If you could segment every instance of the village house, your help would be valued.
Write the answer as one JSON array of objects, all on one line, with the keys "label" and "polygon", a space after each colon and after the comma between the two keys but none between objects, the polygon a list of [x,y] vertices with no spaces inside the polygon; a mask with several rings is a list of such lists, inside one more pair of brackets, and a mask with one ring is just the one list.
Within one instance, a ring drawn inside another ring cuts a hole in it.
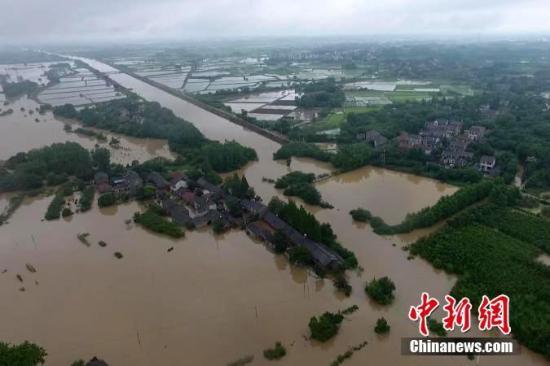
[{"label": "village house", "polygon": [[291,246],[298,246],[305,247],[310,253],[315,264],[321,268],[332,269],[336,269],[343,266],[343,259],[339,256],[331,251],[323,245],[307,238],[307,236],[300,233],[276,215],[267,209],[260,217],[262,223],[248,228],[247,232],[251,233],[257,237],[263,240],[270,237],[267,233],[264,224],[268,225],[271,229],[272,234],[273,232],[278,231],[285,235],[289,241]]},{"label": "village house", "polygon": [[460,168],[464,167],[469,164],[473,156],[473,153],[458,149],[447,149],[442,153],[441,160],[442,164],[446,167],[451,168]]},{"label": "village house", "polygon": [[217,200],[224,197],[225,193],[222,188],[213,184],[209,182],[205,179],[201,177],[197,180],[197,184],[203,189],[206,194],[210,193],[213,200]]},{"label": "village house", "polygon": [[143,185],[143,181],[139,175],[135,172],[131,170],[127,170],[122,176],[116,176],[111,178],[111,182],[112,190],[117,193],[127,193],[132,196],[136,194]]},{"label": "village house", "polygon": [[486,132],[486,128],[482,126],[471,126],[470,128],[465,131],[465,134],[470,141],[478,141],[482,140],[485,136]]},{"label": "village house", "polygon": [[169,182],[157,172],[151,172],[147,177],[147,181],[153,184],[157,190],[165,190],[169,188],[170,186]]},{"label": "village house", "polygon": [[143,186],[143,181],[139,174],[132,170],[127,170],[123,177],[126,180],[127,184],[128,193],[133,196],[137,194],[138,190],[142,188]]},{"label": "village house", "polygon": [[436,121],[426,122],[425,127],[420,133],[420,135],[426,135],[435,137],[440,138],[449,138],[460,135],[462,131],[463,126],[463,122],[456,122],[442,121],[434,120]]},{"label": "village house", "polygon": [[370,130],[370,131],[358,133],[356,136],[357,140],[362,141],[364,141],[371,145],[373,148],[377,148],[382,146],[386,144],[387,142],[387,138],[375,130]]},{"label": "village house", "polygon": [[440,138],[435,136],[429,135],[421,135],[421,146],[425,153],[427,154],[431,154],[434,149],[438,146],[440,142]]},{"label": "village house", "polygon": [[247,234],[272,246],[273,244],[273,240],[275,232],[269,225],[262,221],[256,221],[251,223],[246,226],[246,230]]},{"label": "village house", "polygon": [[171,216],[173,222],[182,226],[186,226],[193,221],[192,220],[187,209],[181,205],[180,205],[175,201],[171,199],[164,199],[162,202],[162,206],[165,211]]},{"label": "village house", "polygon": [[188,188],[188,184],[186,176],[182,173],[179,172],[174,174],[170,182],[170,190],[173,192],[177,192],[178,190]]},{"label": "village house", "polygon": [[102,194],[103,193],[111,192],[113,190],[109,182],[109,176],[104,172],[96,172],[94,176],[94,183],[97,191]]},{"label": "village house", "polygon": [[409,134],[405,132],[401,132],[397,139],[398,139],[398,145],[400,149],[407,150],[417,148],[421,148],[422,144],[422,139],[421,135]]},{"label": "village house", "polygon": [[485,155],[481,157],[479,167],[482,172],[490,172],[495,168],[496,164],[496,158],[493,156],[489,156]]}]

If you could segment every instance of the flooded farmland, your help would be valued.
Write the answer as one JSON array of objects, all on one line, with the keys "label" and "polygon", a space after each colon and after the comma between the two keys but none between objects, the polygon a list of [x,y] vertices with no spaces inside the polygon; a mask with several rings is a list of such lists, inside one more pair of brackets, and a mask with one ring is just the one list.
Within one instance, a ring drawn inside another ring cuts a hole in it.
[{"label": "flooded farmland", "polygon": [[[354,224],[347,211],[361,205],[390,222],[398,222],[408,213],[434,203],[442,196],[453,192],[456,188],[428,179],[369,167],[338,176],[317,184],[323,196],[335,209],[316,211],[317,219],[330,223],[343,245],[354,251],[364,271],[348,273],[354,290],[349,298],[340,297],[329,280],[320,280],[303,269],[291,267],[285,259],[270,252],[239,230],[215,237],[208,231],[186,232],[186,238],[176,241],[157,236],[125,222],[140,208],[134,202],[103,211],[94,207],[90,212],[55,222],[41,222],[50,198],[28,199],[10,219],[10,224],[1,227],[0,270],[7,269],[0,277],[0,292],[10,299],[0,302],[0,314],[10,314],[9,319],[2,319],[0,338],[13,342],[29,339],[45,347],[49,352],[48,365],[69,364],[76,359],[98,355],[115,365],[222,365],[246,355],[255,355],[254,364],[267,364],[260,353],[278,340],[287,346],[288,356],[278,363],[282,365],[328,364],[351,346],[368,341],[367,347],[353,356],[346,364],[439,365],[444,358],[399,356],[400,337],[417,335],[417,328],[406,317],[408,307],[418,302],[420,292],[426,290],[439,299],[451,289],[454,278],[434,269],[422,259],[408,260],[400,246],[417,238],[417,232],[403,238],[379,237],[366,225]],[[249,164],[243,171],[250,183],[265,200],[278,193],[263,177],[277,178],[294,169],[319,173],[330,172],[330,166],[305,159],[293,159],[290,169],[285,163],[271,160],[277,144],[125,74],[112,74],[113,79],[149,100],[156,101],[197,126],[209,139],[232,139],[256,149],[260,161]],[[309,318],[322,312],[342,309],[357,303],[360,309],[345,321],[339,334],[328,344],[320,345],[305,339]],[[397,285],[396,302],[383,309],[370,302],[363,292],[364,281],[384,275],[390,276]],[[543,365],[546,361],[524,349],[520,361],[514,357],[485,357],[480,361],[488,365]],[[389,337],[378,337],[372,330],[379,316],[384,316],[393,327]],[[446,365],[472,365],[465,357],[447,358]],[[77,241],[76,234],[90,232],[90,247]],[[108,66],[93,62],[93,67],[105,72]],[[32,274],[25,269],[28,262],[38,271]],[[122,252],[125,258],[115,259],[114,251]],[[96,244],[102,239],[108,244],[104,249]],[[23,282],[18,282],[15,274],[22,274]],[[13,130],[23,134],[33,132]]]}]

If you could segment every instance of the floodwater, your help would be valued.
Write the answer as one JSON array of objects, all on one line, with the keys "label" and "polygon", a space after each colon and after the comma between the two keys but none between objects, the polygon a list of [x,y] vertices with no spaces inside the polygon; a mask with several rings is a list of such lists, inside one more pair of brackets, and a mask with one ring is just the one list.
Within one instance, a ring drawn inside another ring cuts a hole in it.
[{"label": "floodwater", "polygon": [[[64,121],[53,116],[50,111],[41,116],[36,109],[40,106],[37,102],[26,97],[22,97],[12,101],[8,106],[0,106],[3,110],[14,109],[12,114],[0,117],[0,160],[5,160],[19,152],[42,147],[55,143],[68,141],[77,142],[87,149],[92,149],[97,145],[107,148],[111,151],[111,158],[114,163],[129,164],[134,160],[142,162],[157,156],[173,159],[175,157],[169,150],[166,140],[133,138],[105,131],[101,132],[107,137],[107,141],[99,141],[95,138],[64,131],[64,123],[70,123],[74,129],[81,127],[74,121]],[[120,140],[119,146],[115,148],[108,145],[112,136]]]},{"label": "floodwater", "polygon": [[[27,200],[12,217],[9,225],[1,227],[0,268],[9,270],[0,276],[0,292],[10,300],[0,302],[1,324],[0,339],[12,342],[28,339],[44,346],[50,354],[47,365],[65,365],[76,359],[98,355],[114,365],[222,365],[247,355],[253,355],[255,365],[268,364],[261,352],[279,340],[287,346],[288,355],[278,363],[282,365],[326,365],[352,346],[368,340],[368,346],[354,355],[345,365],[473,365],[466,357],[400,357],[400,337],[418,335],[417,327],[406,318],[409,305],[418,303],[421,291],[426,291],[441,300],[456,279],[434,269],[421,259],[408,260],[401,246],[417,238],[418,233],[396,238],[376,236],[367,225],[353,223],[347,211],[362,205],[391,222],[399,221],[406,214],[433,203],[443,195],[452,193],[455,189],[432,180],[371,168],[364,169],[331,178],[317,185],[323,195],[335,208],[331,210],[316,210],[319,220],[330,222],[342,243],[356,253],[363,271],[349,272],[354,291],[349,299],[338,295],[329,280],[320,280],[305,270],[290,266],[285,259],[270,252],[238,230],[216,237],[208,231],[187,232],[186,238],[176,241],[157,236],[125,222],[140,207],[134,202],[103,211],[94,207],[90,212],[55,222],[41,222],[51,197]],[[113,74],[113,79],[149,100],[154,100],[195,124],[209,139],[234,139],[257,150],[260,159],[242,170],[251,184],[265,200],[277,193],[271,184],[262,181],[262,177],[276,178],[294,169],[323,173],[331,170],[324,164],[295,159],[290,167],[271,159],[277,144],[124,74]],[[335,339],[322,346],[307,340],[309,318],[322,312],[342,309],[355,304],[361,309],[345,320]],[[365,281],[384,275],[390,276],[397,285],[396,300],[390,307],[379,307],[368,300],[362,290]],[[482,357],[483,365],[546,365],[542,358],[524,350],[520,357]],[[383,315],[393,329],[387,337],[378,337],[373,330],[376,319]],[[77,241],[76,234],[89,231],[91,247]],[[26,263],[36,266],[37,272],[31,275],[25,268]],[[119,260],[112,254],[120,251],[125,257]],[[96,244],[103,239],[108,245],[104,249]],[[23,275],[23,283],[17,282],[16,273]]]}]

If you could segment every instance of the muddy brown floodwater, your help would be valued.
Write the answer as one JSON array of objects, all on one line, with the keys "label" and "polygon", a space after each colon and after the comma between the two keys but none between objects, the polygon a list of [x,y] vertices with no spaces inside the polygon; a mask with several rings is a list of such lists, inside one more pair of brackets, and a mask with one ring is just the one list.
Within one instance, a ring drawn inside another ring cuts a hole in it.
[{"label": "muddy brown floodwater", "polygon": [[[129,164],[135,159],[141,162],[158,156],[172,159],[176,157],[171,153],[165,140],[134,138],[105,131],[100,131],[107,137],[107,141],[99,141],[95,138],[71,132],[64,131],[64,125],[69,124],[75,129],[82,126],[73,121],[57,119],[50,111],[41,116],[37,111],[39,104],[33,100],[26,97],[22,97],[12,101],[6,106],[0,105],[3,110],[14,109],[12,114],[0,117],[0,160],[4,160],[19,152],[42,147],[53,143],[69,141],[77,142],[87,149],[93,149],[97,143],[101,147],[108,148],[111,152],[112,161],[116,163]],[[108,145],[112,136],[120,140],[119,147],[115,148]],[[29,111],[34,111],[30,115]]]},{"label": "muddy brown floodwater", "polygon": [[[338,295],[330,281],[318,279],[306,270],[290,266],[284,257],[274,255],[238,230],[216,237],[209,231],[186,232],[186,238],[176,241],[155,235],[139,227],[125,223],[139,208],[137,203],[130,203],[105,211],[96,208],[67,220],[47,222],[40,221],[51,198],[27,199],[6,225],[0,228],[0,273],[0,292],[4,300],[0,302],[0,339],[12,342],[27,340],[39,343],[49,351],[48,365],[67,365],[75,359],[97,355],[116,365],[222,365],[247,355],[253,355],[255,365],[271,364],[262,357],[262,351],[281,340],[289,352],[279,365],[326,365],[350,347],[366,340],[369,344],[347,361],[347,365],[473,365],[464,357],[449,358],[400,356],[400,337],[418,335],[416,327],[406,317],[408,306],[418,303],[421,290],[441,299],[451,288],[456,278],[435,270],[422,259],[409,260],[400,247],[431,230],[409,234],[399,238],[381,237],[373,233],[368,225],[354,224],[347,211],[362,205],[391,222],[398,222],[408,213],[434,203],[442,196],[453,192],[456,188],[428,179],[369,167],[335,177],[318,184],[323,197],[336,207],[331,210],[314,210],[320,221],[330,222],[343,245],[354,250],[364,271],[348,273],[354,289],[349,299]],[[234,139],[257,150],[260,159],[241,170],[265,201],[277,193],[273,186],[262,181],[262,177],[276,178],[290,171],[286,164],[271,160],[277,144],[124,74],[112,73],[112,78],[147,99],[158,102],[194,124],[210,139]],[[335,311],[355,304],[361,308],[344,322],[340,332],[332,341],[322,345],[307,340],[309,318],[325,311]],[[368,300],[363,291],[364,281],[383,275],[389,275],[397,285],[396,301],[390,307],[379,307]],[[544,365],[545,360],[524,349],[520,357],[482,357],[480,363],[488,365]],[[294,161],[290,168],[319,173],[330,172],[329,166],[304,159]],[[392,328],[388,337],[378,337],[372,329],[379,316],[387,318]],[[79,242],[75,235],[89,232],[90,247]],[[88,60],[97,70],[111,71],[107,65]],[[26,263],[32,264],[38,272],[29,273]],[[112,256],[117,250],[123,254],[122,260]],[[99,239],[107,242],[106,248],[96,244]],[[18,273],[23,276],[23,284],[15,278]]]}]

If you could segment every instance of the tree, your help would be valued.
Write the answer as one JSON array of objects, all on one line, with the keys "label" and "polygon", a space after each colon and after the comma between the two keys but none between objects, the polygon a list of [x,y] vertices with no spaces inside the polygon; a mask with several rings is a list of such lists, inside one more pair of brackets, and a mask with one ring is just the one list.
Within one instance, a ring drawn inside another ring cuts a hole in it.
[{"label": "tree", "polygon": [[287,249],[289,245],[288,241],[284,233],[279,230],[276,230],[274,234],[272,241],[274,248],[275,252],[280,254],[286,252]]},{"label": "tree", "polygon": [[250,187],[245,176],[239,178],[237,174],[235,174],[226,180],[223,186],[227,193],[240,199],[249,198],[253,197],[255,195],[254,188]]},{"label": "tree", "polygon": [[305,265],[312,265],[313,263],[313,259],[311,255],[311,254],[307,248],[300,246],[296,246],[298,247],[294,247],[289,250],[289,261],[294,264]]},{"label": "tree", "polygon": [[11,366],[36,366],[44,363],[47,355],[46,351],[41,347],[35,344],[25,341],[24,343],[17,345],[11,345],[7,343],[0,342],[0,365]]},{"label": "tree", "polygon": [[117,199],[116,194],[115,194],[111,192],[109,192],[102,194],[98,199],[98,206],[101,207],[107,207],[116,204]]},{"label": "tree", "polygon": [[326,312],[318,317],[312,317],[309,323],[309,327],[311,335],[311,338],[317,340],[321,342],[325,342],[334,337],[337,333],[340,325],[344,318],[340,313],[335,313]]},{"label": "tree", "polygon": [[210,143],[203,146],[201,150],[201,153],[213,170],[219,173],[229,172],[240,168],[249,162],[257,159],[257,155],[254,149],[245,147],[234,141],[227,141],[224,143]]},{"label": "tree", "polygon": [[376,334],[385,334],[389,332],[390,330],[390,326],[385,318],[381,317],[382,318],[377,319],[376,325],[374,329]]},{"label": "tree", "polygon": [[375,301],[382,305],[387,305],[393,302],[394,296],[395,285],[392,280],[387,277],[383,277],[379,279],[374,279],[366,285],[365,290],[368,296]]},{"label": "tree", "polygon": [[278,360],[285,356],[287,352],[285,348],[280,342],[276,342],[275,347],[271,349],[265,349],[263,353],[265,358],[269,360]]},{"label": "tree", "polygon": [[105,148],[97,148],[92,152],[91,156],[93,161],[97,167],[99,171],[108,172],[109,172],[110,164],[110,159],[111,155],[109,150]]}]

